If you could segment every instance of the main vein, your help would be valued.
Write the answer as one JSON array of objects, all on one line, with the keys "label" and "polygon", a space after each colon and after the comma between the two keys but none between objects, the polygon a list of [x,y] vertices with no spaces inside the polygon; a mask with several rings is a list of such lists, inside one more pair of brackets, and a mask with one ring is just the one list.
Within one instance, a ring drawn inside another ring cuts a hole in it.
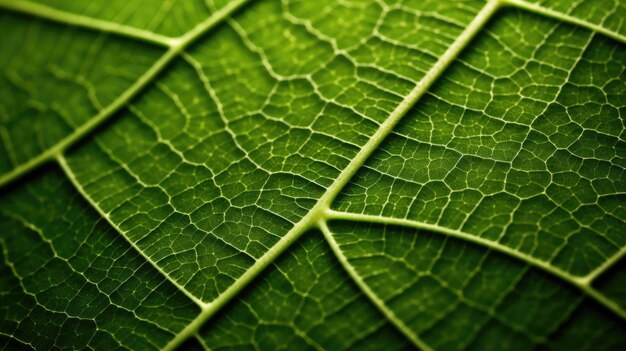
[{"label": "main vein", "polygon": [[[322,222],[331,203],[341,190],[379,145],[411,108],[427,91],[438,78],[486,24],[499,7],[500,2],[496,0],[490,0],[468,26],[431,68],[424,77],[395,109],[335,180],[327,189],[308,214],[304,217],[264,255],[257,261],[223,293],[219,296],[205,309],[164,348],[164,350],[173,350],[188,338],[196,334],[199,327],[234,297],[262,271],[303,234],[312,228],[319,227]],[[413,343],[419,344],[413,337]]]},{"label": "main vein", "polygon": [[[132,85],[98,114],[51,147],[24,163],[18,165],[10,171],[0,176],[0,188],[22,176],[43,163],[55,158],[66,149],[95,129],[117,111],[123,107],[158,75],[178,54],[184,47],[188,46],[203,34],[225,19],[249,0],[235,0],[230,2],[224,7],[217,11],[210,17],[182,36],[177,38],[161,35],[147,30],[63,11],[52,7],[25,0],[0,0],[0,8],[60,23],[118,35],[159,45],[169,49]],[[626,36],[607,28],[564,13],[522,0],[492,0],[491,2],[520,9],[581,27],[604,35],[626,44]]]},{"label": "main vein", "polygon": [[[76,142],[90,133],[127,104],[150,83],[187,47],[196,41],[203,35],[220,23],[250,0],[234,0],[207,19],[179,38],[167,39],[168,50],[137,80],[119,96],[97,114],[51,147],[26,162],[21,164],[10,171],[0,176],[0,188],[44,163],[55,159]],[[11,0],[0,0],[0,7],[10,8]],[[70,15],[66,13],[62,15],[56,15],[57,18]],[[18,5],[28,3],[19,1]],[[77,25],[84,22],[79,21]]]}]

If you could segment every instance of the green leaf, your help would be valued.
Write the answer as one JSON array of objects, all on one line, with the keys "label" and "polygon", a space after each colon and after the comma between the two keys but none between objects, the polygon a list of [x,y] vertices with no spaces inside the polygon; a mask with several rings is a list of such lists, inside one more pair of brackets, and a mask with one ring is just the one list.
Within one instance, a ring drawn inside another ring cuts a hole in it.
[{"label": "green leaf", "polygon": [[0,0],[0,94],[0,228],[0,345],[7,349],[346,349],[525,350],[529,348],[611,350],[626,348],[626,260],[626,23],[626,7],[621,1],[325,1],[265,0],[140,2],[127,0],[99,2]]}]

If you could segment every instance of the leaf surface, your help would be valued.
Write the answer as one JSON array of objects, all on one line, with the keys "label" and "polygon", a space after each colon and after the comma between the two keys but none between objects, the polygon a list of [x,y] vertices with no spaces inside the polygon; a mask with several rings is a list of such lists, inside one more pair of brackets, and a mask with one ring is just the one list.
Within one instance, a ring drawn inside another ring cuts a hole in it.
[{"label": "leaf surface", "polygon": [[353,348],[492,349],[617,349],[626,346],[623,256],[626,251],[626,134],[624,124],[626,93],[625,8],[620,2],[412,1],[334,2],[285,1],[173,2],[143,7],[132,1],[103,3],[0,2],[3,32],[10,33],[0,44],[0,88],[6,98],[0,106],[2,147],[0,151],[2,247],[3,252],[0,339],[10,348],[72,348],[349,349]]}]

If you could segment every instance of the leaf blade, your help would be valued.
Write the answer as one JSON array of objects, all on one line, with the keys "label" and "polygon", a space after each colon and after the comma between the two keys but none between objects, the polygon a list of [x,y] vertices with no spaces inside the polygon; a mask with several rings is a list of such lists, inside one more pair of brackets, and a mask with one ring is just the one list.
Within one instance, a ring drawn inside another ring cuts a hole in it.
[{"label": "leaf blade", "polygon": [[[501,3],[493,1],[487,16],[471,16],[483,5],[479,2],[457,3],[390,4],[378,2],[374,5],[329,2],[326,7],[286,2],[274,5],[268,1],[242,12],[175,59],[160,79],[154,81],[140,98],[133,100],[114,122],[58,158],[78,189],[156,269],[202,307],[202,312],[164,346],[167,350],[194,336],[207,319],[220,310],[265,268],[311,227],[322,226],[325,219],[347,215],[324,211],[347,182],[349,188],[337,198],[340,208],[359,180],[350,181],[353,172],[374,169],[370,163],[391,144],[405,123],[396,124],[416,100],[429,100],[432,94],[446,103],[460,99],[457,107],[475,110],[485,92],[506,95],[504,91],[484,89],[484,78],[503,73],[480,69],[466,53],[440,76]],[[578,282],[601,274],[620,260],[620,235],[603,233],[610,243],[595,249],[603,256],[616,251],[607,261],[596,258],[592,248],[587,249],[588,263],[565,264],[576,252],[554,263],[545,261],[545,254],[520,250],[510,243],[490,245]],[[515,30],[524,44],[510,47],[535,49],[529,62],[545,60],[556,52],[554,65],[543,65],[531,75],[563,89],[561,64],[574,57],[581,44],[561,32],[556,46],[546,44],[557,29],[547,29],[548,35],[537,35],[537,17],[532,26],[518,26]],[[620,41],[614,20],[601,20],[593,13],[571,16],[580,9],[569,8],[566,13],[551,11],[563,4],[544,4],[545,8],[514,2],[514,6],[604,33]],[[612,64],[619,48],[611,53],[581,60],[611,68],[594,74],[590,84],[601,84],[609,106],[619,104],[621,93],[619,82],[605,83],[619,75],[619,64]],[[471,142],[453,146],[480,155],[490,148],[498,162],[513,157],[509,150],[497,150],[485,138],[486,149],[471,143],[473,124],[463,121],[461,132]],[[401,197],[421,197],[410,188],[396,187],[376,201],[376,206],[402,207]],[[606,201],[611,186],[598,190],[604,197],[599,208],[619,220],[619,191]],[[470,89],[456,86],[446,98],[437,95],[442,87],[459,78],[459,64],[479,73],[462,75],[460,81],[473,81]],[[610,112],[600,125],[590,120],[578,122],[619,140]],[[537,192],[520,175],[505,180],[507,191]],[[437,347],[472,346],[475,342],[449,343],[440,335],[428,341]],[[529,83],[521,94],[543,103],[541,93]],[[572,72],[570,91],[586,84],[584,74]],[[299,334],[308,346],[320,349],[315,336],[309,331]],[[498,117],[507,118],[506,103],[487,106]],[[599,102],[597,95],[579,90],[576,94],[592,104]],[[614,300],[620,297],[613,281],[602,287]],[[504,128],[510,145],[518,142],[520,133]],[[279,327],[261,333],[271,339],[282,335]],[[576,333],[553,338],[574,345]],[[449,166],[444,163],[426,169],[430,176]],[[579,108],[564,95],[556,94],[568,108]],[[604,139],[599,158],[612,157]],[[497,129],[491,121],[483,121],[488,134]],[[341,21],[329,24],[329,7]],[[566,134],[550,142],[561,143],[571,135]],[[531,116],[538,108],[526,100]],[[616,148],[614,162],[619,163],[621,148]],[[532,343],[542,343],[541,337],[530,336]],[[573,38],[580,40],[583,31],[574,31]],[[498,324],[487,329],[504,333]],[[544,181],[535,174],[529,183]],[[587,190],[577,192],[583,197],[590,195]],[[483,36],[494,35],[491,26]],[[475,241],[490,243],[490,237]],[[404,334],[411,336],[412,324]],[[230,57],[218,55],[228,50]],[[243,299],[231,304],[247,304]],[[603,346],[614,341],[607,337]],[[514,224],[525,222],[516,218]]]}]

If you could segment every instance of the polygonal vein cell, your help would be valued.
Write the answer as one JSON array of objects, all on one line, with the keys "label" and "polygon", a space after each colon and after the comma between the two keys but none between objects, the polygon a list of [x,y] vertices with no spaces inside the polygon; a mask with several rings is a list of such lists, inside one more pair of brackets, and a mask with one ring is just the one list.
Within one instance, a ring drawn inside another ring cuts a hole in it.
[{"label": "polygonal vein cell", "polygon": [[571,19],[575,22],[586,27],[593,27],[598,31],[623,42],[626,37],[626,5],[623,1],[615,0],[584,0],[580,1],[562,0],[504,0],[504,2],[523,9],[535,12],[548,14],[567,22]]}]

